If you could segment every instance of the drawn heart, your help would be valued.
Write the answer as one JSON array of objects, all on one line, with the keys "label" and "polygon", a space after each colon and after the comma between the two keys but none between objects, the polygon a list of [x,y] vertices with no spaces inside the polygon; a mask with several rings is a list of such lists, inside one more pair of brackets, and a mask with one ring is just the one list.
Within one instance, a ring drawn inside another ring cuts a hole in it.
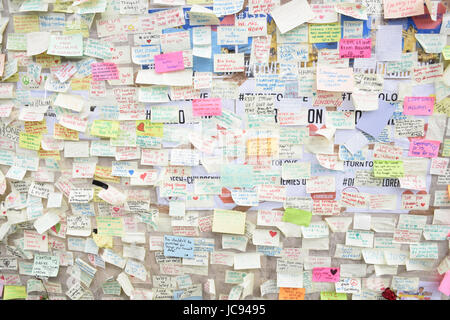
[{"label": "drawn heart", "polygon": [[118,207],[113,207],[113,209],[115,212],[119,212],[120,208]]},{"label": "drawn heart", "polygon": [[320,15],[319,18],[322,19],[324,18],[324,15]]},{"label": "drawn heart", "polygon": [[331,274],[334,275],[336,274],[338,270],[336,269],[330,269]]},{"label": "drawn heart", "polygon": [[425,206],[425,203],[423,203],[419,204],[423,207]]},{"label": "drawn heart", "polygon": [[134,170],[130,170],[128,171],[131,176],[134,174]]},{"label": "drawn heart", "polygon": [[269,231],[269,235],[270,233],[271,237],[275,237],[277,234],[277,232],[273,231]]},{"label": "drawn heart", "polygon": [[138,125],[137,130],[143,132],[144,130],[144,123],[142,122]]},{"label": "drawn heart", "polygon": [[146,39],[147,43],[151,43],[151,39],[147,39],[147,41]]},{"label": "drawn heart", "polygon": [[42,237],[42,240],[45,240],[46,236],[44,234]]},{"label": "drawn heart", "polygon": [[200,198],[198,196],[194,196],[193,199],[194,200],[198,200]]},{"label": "drawn heart", "polygon": [[144,173],[140,175],[140,179],[143,180],[144,180],[147,174],[148,173]]}]

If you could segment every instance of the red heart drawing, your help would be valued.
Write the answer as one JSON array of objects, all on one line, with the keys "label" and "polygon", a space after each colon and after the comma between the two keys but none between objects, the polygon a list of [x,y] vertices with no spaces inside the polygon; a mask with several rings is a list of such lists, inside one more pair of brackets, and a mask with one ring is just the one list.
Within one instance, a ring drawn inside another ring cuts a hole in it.
[{"label": "red heart drawing", "polygon": [[151,39],[147,39],[147,43],[151,43]]},{"label": "red heart drawing", "polygon": [[425,206],[425,203],[423,203],[419,204],[423,207]]},{"label": "red heart drawing", "polygon": [[138,131],[142,131],[143,133],[144,129],[144,123],[142,122],[138,125],[137,129]]},{"label": "red heart drawing", "polygon": [[42,240],[45,240],[46,236],[44,234],[42,237]]},{"label": "red heart drawing", "polygon": [[144,180],[147,174],[148,173],[144,173],[140,175],[141,180]]},{"label": "red heart drawing", "polygon": [[194,200],[198,200],[200,198],[198,196],[194,196],[193,199]]},{"label": "red heart drawing", "polygon": [[116,207],[113,207],[113,209],[115,212],[119,212],[120,208]]},{"label": "red heart drawing", "polygon": [[277,234],[277,232],[273,231],[269,231],[269,235],[270,233],[271,237],[275,237]]}]

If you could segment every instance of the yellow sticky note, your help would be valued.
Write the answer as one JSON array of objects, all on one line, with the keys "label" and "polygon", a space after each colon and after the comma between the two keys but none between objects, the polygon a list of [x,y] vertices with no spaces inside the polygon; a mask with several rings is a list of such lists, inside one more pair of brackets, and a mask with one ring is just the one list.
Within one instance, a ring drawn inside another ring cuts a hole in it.
[{"label": "yellow sticky note", "polygon": [[246,213],[238,211],[230,210],[214,209],[213,221],[212,230],[214,232],[234,234],[239,234],[243,235],[245,232],[245,227]]},{"label": "yellow sticky note", "polygon": [[97,234],[93,234],[93,239],[96,244],[99,248],[113,248],[113,240],[112,236],[102,235]]},{"label": "yellow sticky note", "polygon": [[153,123],[149,120],[137,120],[136,123],[136,132],[137,136],[148,136],[159,137],[163,137],[163,123]]},{"label": "yellow sticky note", "polygon": [[449,60],[450,58],[450,46],[445,46],[443,50],[442,51],[443,56],[445,60]]},{"label": "yellow sticky note", "polygon": [[3,300],[23,299],[26,299],[27,297],[26,287],[24,286],[12,286],[8,285],[4,287],[4,295]]},{"label": "yellow sticky note", "polygon": [[46,134],[48,132],[46,124],[46,120],[41,120],[43,121],[25,121],[24,124],[24,128],[26,133],[31,134],[38,135],[42,134]]},{"label": "yellow sticky note", "polygon": [[47,150],[40,149],[38,152],[38,157],[41,159],[51,159],[60,160],[60,151],[58,150],[51,150],[47,151]]},{"label": "yellow sticky note", "polygon": [[118,136],[119,132],[119,128],[120,126],[119,121],[101,120],[94,120],[91,127],[90,133],[95,136],[104,137],[116,138]]},{"label": "yellow sticky note", "polygon": [[67,128],[57,123],[56,123],[54,127],[54,138],[56,139],[60,139],[74,141],[78,141],[79,139],[79,132],[75,130]]},{"label": "yellow sticky note", "polygon": [[95,179],[100,180],[104,182],[120,183],[120,177],[110,175],[112,174],[112,168],[110,167],[99,166],[97,165],[95,170],[94,177]]},{"label": "yellow sticky note", "polygon": [[347,294],[345,293],[327,292],[321,292],[321,296],[320,294],[321,300],[347,300]]},{"label": "yellow sticky note", "polygon": [[309,32],[309,43],[321,43],[336,42],[340,40],[341,36],[341,27],[339,22],[334,23],[316,24],[308,24]]},{"label": "yellow sticky note", "polygon": [[96,217],[97,225],[98,235],[105,236],[103,235],[110,236],[122,236],[123,234],[123,221],[122,217],[116,217],[103,216],[99,217]]},{"label": "yellow sticky note", "polygon": [[19,137],[19,144],[20,148],[39,151],[41,142],[42,138],[42,135],[39,135],[29,134],[23,131],[21,131]]},{"label": "yellow sticky note", "polygon": [[14,15],[13,20],[14,28],[14,32],[17,33],[23,33],[38,32],[40,31],[39,24],[39,19],[38,15]]},{"label": "yellow sticky note", "polygon": [[374,160],[373,163],[374,163],[373,167],[374,177],[379,178],[391,178],[402,177],[404,176],[404,172],[403,161],[399,160],[392,161],[388,160]]},{"label": "yellow sticky note", "polygon": [[76,78],[72,78],[70,84],[72,92],[73,91],[89,91],[91,87],[91,85],[92,77],[90,76],[88,77]]}]

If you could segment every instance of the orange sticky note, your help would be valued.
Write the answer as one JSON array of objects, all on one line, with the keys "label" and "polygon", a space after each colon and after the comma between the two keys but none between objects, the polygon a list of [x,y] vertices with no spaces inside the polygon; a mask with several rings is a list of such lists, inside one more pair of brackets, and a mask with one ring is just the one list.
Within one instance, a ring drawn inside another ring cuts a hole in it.
[{"label": "orange sticky note", "polygon": [[450,197],[450,185],[447,185],[447,189],[449,197]]},{"label": "orange sticky note", "polygon": [[305,292],[305,288],[296,288],[280,287],[279,292],[279,300],[304,300]]}]

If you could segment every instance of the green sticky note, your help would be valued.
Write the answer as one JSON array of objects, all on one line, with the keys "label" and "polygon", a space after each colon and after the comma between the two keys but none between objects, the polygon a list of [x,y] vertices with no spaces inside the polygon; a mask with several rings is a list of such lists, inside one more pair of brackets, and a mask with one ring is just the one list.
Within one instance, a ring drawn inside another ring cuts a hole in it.
[{"label": "green sticky note", "polygon": [[282,221],[291,223],[296,224],[302,226],[309,226],[312,217],[312,213],[309,211],[293,208],[286,208],[286,209],[282,218]]},{"label": "green sticky note", "polygon": [[327,292],[321,292],[321,296],[320,294],[321,300],[347,300],[347,294],[345,293]]},{"label": "green sticky note", "polygon": [[3,300],[23,299],[26,299],[27,297],[26,287],[24,286],[10,286],[8,285],[4,287],[4,295]]},{"label": "green sticky note", "polygon": [[373,167],[374,177],[379,178],[393,178],[402,177],[404,176],[404,172],[403,161],[399,160],[392,161],[390,160],[374,160],[373,163],[374,163]]}]

